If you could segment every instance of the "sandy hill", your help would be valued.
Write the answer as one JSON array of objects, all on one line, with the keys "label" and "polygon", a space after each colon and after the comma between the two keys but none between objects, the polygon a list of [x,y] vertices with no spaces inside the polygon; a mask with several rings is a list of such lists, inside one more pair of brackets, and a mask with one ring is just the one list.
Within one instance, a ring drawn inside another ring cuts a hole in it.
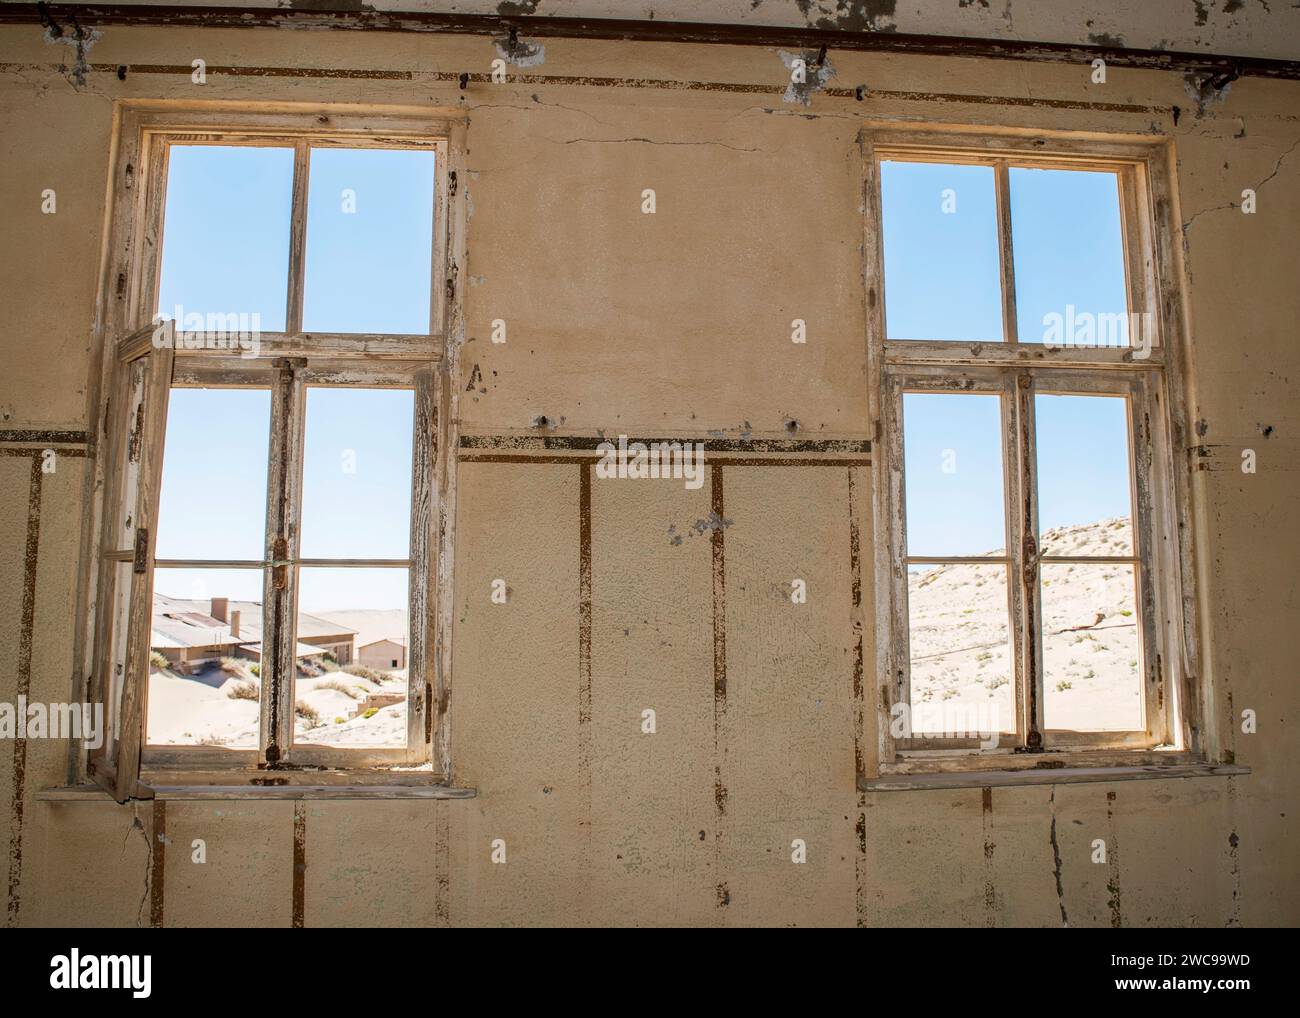
[{"label": "sandy hill", "polygon": [[[1049,564],[1041,566],[1046,719],[1048,727],[1123,730],[1141,727],[1139,644],[1133,567],[1119,563]],[[1014,729],[1014,687],[1009,643],[1007,571],[1003,565],[961,564],[939,566],[908,574],[913,704],[948,704],[986,711],[995,707],[1001,730]],[[1043,533],[1043,553],[1075,556],[1132,554],[1128,518],[1114,518],[1093,523],[1059,528]]]}]

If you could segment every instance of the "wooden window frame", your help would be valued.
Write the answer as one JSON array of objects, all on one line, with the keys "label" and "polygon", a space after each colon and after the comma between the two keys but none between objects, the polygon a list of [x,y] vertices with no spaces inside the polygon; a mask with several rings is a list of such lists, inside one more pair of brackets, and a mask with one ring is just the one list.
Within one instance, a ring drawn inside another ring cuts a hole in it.
[{"label": "wooden window frame", "polygon": [[[96,331],[105,352],[101,374],[102,407],[92,520],[95,554],[85,573],[88,637],[83,642],[89,699],[105,704],[106,739],[85,757],[85,776],[103,785],[119,800],[151,796],[156,788],[199,785],[254,788],[268,784],[386,786],[450,783],[448,696],[450,597],[438,588],[450,550],[447,419],[446,351],[464,327],[456,277],[464,259],[464,210],[454,195],[464,153],[464,118],[422,111],[356,112],[335,107],[213,110],[213,105],[144,104],[125,108],[120,119],[101,315]],[[306,388],[317,386],[407,388],[415,392],[410,555],[397,565],[408,569],[409,620],[407,746],[355,749],[293,744],[292,690],[297,581],[283,582],[288,570],[307,565],[394,565],[386,560],[304,560],[298,554]],[[157,348],[154,341],[169,147],[176,145],[284,146],[294,149],[286,330],[259,333],[260,350]],[[423,150],[435,152],[429,334],[414,335],[302,332],[310,150],[329,147]],[[259,748],[248,750],[195,746],[145,746],[148,654],[154,568],[246,565],[263,569],[263,686]],[[172,387],[265,388],[272,392],[264,558],[244,563],[155,559],[154,548],[168,392]]]},{"label": "wooden window frame", "polygon": [[[1190,544],[1191,520],[1182,362],[1187,345],[1171,197],[1172,153],[1164,140],[1120,140],[1022,132],[919,131],[882,125],[863,133],[866,299],[871,412],[881,453],[873,459],[873,524],[876,536],[876,633],[878,688],[876,737],[864,758],[863,780],[909,775],[1069,767],[1086,768],[1202,763],[1216,754],[1195,632],[1195,573]],[[990,393],[1000,396],[1007,540],[1008,604],[1016,709],[1016,734],[999,736],[996,747],[981,748],[977,739],[894,737],[894,705],[911,703],[902,405],[904,392]],[[1034,396],[1040,392],[1123,396],[1129,411],[1133,552],[1143,650],[1145,730],[1129,733],[1050,731],[1043,726],[1043,668],[1038,566],[1060,558],[1038,554]],[[1114,171],[1119,183],[1128,311],[1149,314],[1155,329],[1148,353],[1130,347],[1058,348],[1018,341],[1010,205],[1010,167]],[[999,343],[886,338],[881,164],[890,160],[990,166],[994,170],[1003,334]]]}]

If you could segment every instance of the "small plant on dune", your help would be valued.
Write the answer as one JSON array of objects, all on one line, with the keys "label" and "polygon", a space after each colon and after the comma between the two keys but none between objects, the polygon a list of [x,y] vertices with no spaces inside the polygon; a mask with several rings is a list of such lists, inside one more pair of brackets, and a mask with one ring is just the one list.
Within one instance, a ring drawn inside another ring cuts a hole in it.
[{"label": "small plant on dune", "polygon": [[259,663],[254,663],[249,667],[249,671],[255,676],[260,677],[261,668]]},{"label": "small plant on dune", "polygon": [[152,668],[161,670],[165,670],[169,668],[170,664],[167,658],[161,653],[157,651],[151,651],[150,656],[150,663]]},{"label": "small plant on dune", "polygon": [[1119,614],[1124,617],[1131,617],[1133,613],[1129,610],[1125,609],[1121,609]]},{"label": "small plant on dune", "polygon": [[327,689],[337,691],[355,700],[359,697],[352,687],[347,686],[344,682],[336,679],[327,679],[316,683],[316,690]]},{"label": "small plant on dune", "polygon": [[243,667],[240,661],[231,657],[222,657],[219,663],[221,670],[227,674],[232,675],[239,675],[243,674]]},{"label": "small plant on dune", "polygon": [[307,722],[310,727],[316,727],[320,722],[319,712],[314,707],[302,700],[299,700],[295,703],[294,712],[297,717]]},{"label": "small plant on dune", "polygon": [[375,715],[378,711],[378,708],[373,707],[368,709],[364,712],[362,716],[364,719],[368,719]]},{"label": "small plant on dune", "polygon": [[359,664],[350,664],[343,667],[342,671],[379,685],[386,681],[388,677],[382,673],[378,671]]},{"label": "small plant on dune", "polygon": [[1058,693],[1072,688],[1072,683],[1064,680],[1057,683],[1055,688]]},{"label": "small plant on dune", "polygon": [[258,684],[253,682],[237,682],[232,684],[227,693],[228,698],[238,700],[260,701],[260,688]]}]

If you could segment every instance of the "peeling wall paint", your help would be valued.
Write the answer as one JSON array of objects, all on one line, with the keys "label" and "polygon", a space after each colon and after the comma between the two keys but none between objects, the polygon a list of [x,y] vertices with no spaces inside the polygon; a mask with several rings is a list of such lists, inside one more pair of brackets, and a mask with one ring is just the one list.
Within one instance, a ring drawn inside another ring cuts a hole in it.
[{"label": "peeling wall paint", "polygon": [[[795,109],[780,101],[789,73],[771,50],[553,41],[542,73],[490,83],[491,39],[212,30],[183,37],[209,60],[208,101],[418,105],[466,111],[475,214],[469,226],[464,366],[453,387],[465,393],[455,560],[453,759],[478,799],[431,803],[180,803],[151,808],[38,800],[38,791],[66,781],[66,745],[0,746],[0,819],[11,924],[326,925],[360,917],[385,925],[622,924],[1296,925],[1300,885],[1287,863],[1300,800],[1289,759],[1300,690],[1286,682],[1300,523],[1294,321],[1300,318],[1291,254],[1300,204],[1296,83],[1243,79],[1193,117],[1181,75],[1132,72],[1119,87],[1091,88],[1085,68],[875,55],[833,53],[841,82],[872,81],[869,93],[824,86]],[[872,726],[872,614],[871,427],[864,390],[861,187],[857,137],[865,118],[1109,134],[1167,134],[1174,138],[1193,330],[1192,416],[1206,469],[1196,471],[1211,661],[1234,757],[1255,769],[1249,777],[909,793],[856,791],[862,709]],[[57,216],[18,201],[0,243],[14,274],[0,396],[0,697],[67,698],[88,433],[87,375],[114,99],[195,99],[175,30],[113,28],[98,41],[83,86],[70,84],[36,26],[0,26],[0,129],[22,157],[0,166],[6,194],[59,190]],[[714,464],[703,489],[602,482],[570,458],[616,434],[700,436]],[[796,623],[773,592],[774,577],[805,577],[818,613]],[[513,608],[505,619],[470,595],[505,575]],[[53,442],[71,451],[57,474],[35,478],[37,452]],[[811,306],[809,344],[789,343],[788,320]],[[1245,705],[1261,710],[1260,734],[1244,737],[1232,724]],[[1259,474],[1246,478],[1233,462],[1247,442],[1261,451]],[[645,706],[658,708],[659,734],[643,737],[636,722]],[[509,843],[511,863],[493,867],[486,848],[497,837]],[[1257,189],[1261,212],[1246,217],[1237,206],[1243,186]],[[183,846],[207,838],[208,868],[191,865]],[[487,343],[488,322],[510,320],[508,344]],[[793,837],[810,844],[808,867],[788,862]],[[659,195],[654,217],[638,211],[643,187]],[[1090,862],[1092,839],[1107,839],[1107,865]],[[1091,32],[1142,34],[1100,19]]]}]

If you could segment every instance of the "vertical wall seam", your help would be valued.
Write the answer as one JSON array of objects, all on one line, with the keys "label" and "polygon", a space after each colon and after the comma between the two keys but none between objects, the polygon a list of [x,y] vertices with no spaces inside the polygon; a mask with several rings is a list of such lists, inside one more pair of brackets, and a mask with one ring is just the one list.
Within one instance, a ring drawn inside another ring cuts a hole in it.
[{"label": "vertical wall seam", "polygon": [[579,827],[579,865],[584,889],[588,887],[591,868],[592,808],[592,675],[591,658],[592,636],[592,550],[591,503],[592,463],[588,461],[579,465],[579,674],[577,742],[577,760]]},{"label": "vertical wall seam", "polygon": [[993,788],[985,785],[982,789],[982,825],[985,878],[984,887],[985,927],[996,928],[996,899],[994,857],[996,843],[992,840]]},{"label": "vertical wall seam", "polygon": [[450,917],[449,886],[450,873],[449,864],[449,811],[444,803],[435,803],[435,816],[434,820],[435,832],[434,857],[435,887],[434,909],[436,926],[444,928],[451,926]]},{"label": "vertical wall seam", "polygon": [[303,928],[305,923],[305,875],[307,863],[305,842],[306,838],[306,803],[300,799],[294,803],[293,834],[292,914],[292,928]]},{"label": "vertical wall seam", "polygon": [[[857,515],[854,467],[848,467],[847,477],[851,594],[851,616],[853,656],[852,699],[854,707],[854,761],[855,781],[865,773],[863,746],[865,719],[865,708],[863,692],[864,664],[860,538]],[[855,859],[855,902],[856,924],[859,928],[866,926],[866,792],[858,792],[858,816],[856,827],[857,853]]]},{"label": "vertical wall seam", "polygon": [[[40,507],[42,495],[42,459],[38,449],[31,454],[31,477],[29,489],[19,647],[17,667],[17,696],[25,699],[30,692],[35,600],[40,523]],[[25,786],[27,751],[26,739],[16,732],[14,739],[7,912],[7,925],[18,926],[21,905],[20,888],[22,868],[22,843],[25,808]]]},{"label": "vertical wall seam", "polygon": [[150,898],[150,925],[154,928],[161,928],[164,924],[164,887],[166,836],[166,804],[164,799],[154,798],[152,808]]},{"label": "vertical wall seam", "polygon": [[723,827],[725,819],[728,793],[723,778],[723,766],[727,750],[724,729],[727,710],[725,544],[723,467],[715,462],[710,471],[711,509],[714,524],[711,532],[714,707],[713,713],[714,745],[715,855],[716,907],[720,909],[730,905],[730,892],[723,873]]}]

